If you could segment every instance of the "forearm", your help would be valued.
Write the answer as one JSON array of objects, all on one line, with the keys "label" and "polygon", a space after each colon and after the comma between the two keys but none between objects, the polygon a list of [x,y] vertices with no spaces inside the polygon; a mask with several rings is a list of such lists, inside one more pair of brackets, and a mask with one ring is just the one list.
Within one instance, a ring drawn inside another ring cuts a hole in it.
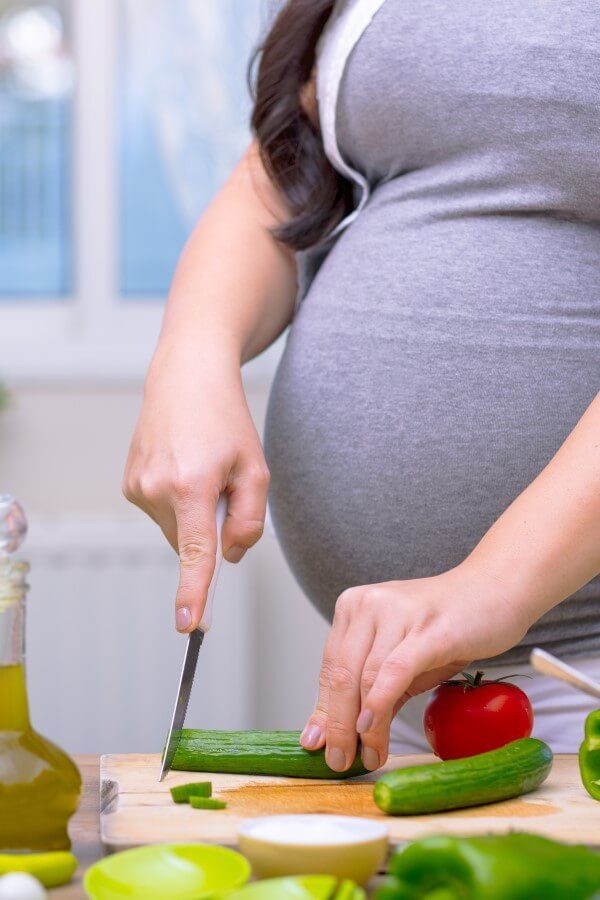
[{"label": "forearm", "polygon": [[157,353],[159,360],[172,353],[192,359],[200,354],[212,361],[216,356],[225,358],[233,365],[238,365],[258,354],[277,338],[291,320],[296,290],[296,270],[294,254],[274,239],[272,229],[288,215],[284,200],[270,182],[253,143],[198,223],[183,252],[172,284]]},{"label": "forearm", "polygon": [[573,431],[544,470],[510,506],[487,533],[466,561],[466,565],[478,568],[497,581],[506,594],[520,604],[531,623],[582,586],[600,572],[600,395],[599,393]]}]

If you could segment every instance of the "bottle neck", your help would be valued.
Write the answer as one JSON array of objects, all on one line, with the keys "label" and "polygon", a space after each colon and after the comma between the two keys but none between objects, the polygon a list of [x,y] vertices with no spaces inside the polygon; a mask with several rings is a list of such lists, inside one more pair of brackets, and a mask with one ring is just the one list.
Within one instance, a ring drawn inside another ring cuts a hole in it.
[{"label": "bottle neck", "polygon": [[29,718],[24,665],[25,604],[27,564],[11,561],[6,558],[0,558],[0,731],[13,730],[23,730],[29,726]]}]

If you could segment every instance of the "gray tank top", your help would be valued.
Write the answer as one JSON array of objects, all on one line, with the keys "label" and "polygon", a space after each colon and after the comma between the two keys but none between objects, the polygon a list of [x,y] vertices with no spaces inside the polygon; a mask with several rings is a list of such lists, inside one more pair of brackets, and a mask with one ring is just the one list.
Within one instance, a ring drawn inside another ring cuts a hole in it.
[{"label": "gray tank top", "polygon": [[[264,440],[272,475],[270,502],[274,523],[289,563],[310,600],[330,617],[338,594],[347,586],[434,575],[460,563],[509,504],[550,460],[600,388],[600,5],[586,0],[385,0],[356,43],[345,66],[336,105],[336,137],[343,159],[365,177],[371,192],[363,209],[335,238],[298,309],[272,391]],[[523,662],[535,643],[567,656],[600,650],[600,579],[596,579],[535,624],[521,644],[501,659]]]}]

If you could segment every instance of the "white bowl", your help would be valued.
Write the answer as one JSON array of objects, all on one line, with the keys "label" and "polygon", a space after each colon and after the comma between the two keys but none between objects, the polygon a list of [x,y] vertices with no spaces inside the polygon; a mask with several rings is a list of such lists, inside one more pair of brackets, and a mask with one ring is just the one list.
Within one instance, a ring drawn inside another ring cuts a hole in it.
[{"label": "white bowl", "polygon": [[388,829],[384,824],[366,818],[313,814],[269,816],[246,821],[237,831],[240,851],[248,858],[257,878],[268,878],[307,874],[325,874],[350,879],[359,884],[363,884],[376,873],[383,864],[387,854],[389,839]]}]

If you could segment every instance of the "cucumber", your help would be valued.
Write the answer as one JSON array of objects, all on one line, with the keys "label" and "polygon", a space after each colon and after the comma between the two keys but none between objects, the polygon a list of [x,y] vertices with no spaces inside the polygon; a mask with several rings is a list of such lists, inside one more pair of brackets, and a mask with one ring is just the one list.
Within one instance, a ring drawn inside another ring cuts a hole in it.
[{"label": "cucumber", "polygon": [[367,773],[358,754],[350,769],[343,773],[335,772],[329,768],[325,760],[324,750],[308,751],[299,745],[299,731],[216,731],[185,729],[180,732],[179,742],[172,764],[173,770],[280,776],[319,779],[343,779]]},{"label": "cucumber", "polygon": [[195,809],[222,809],[226,808],[227,804],[225,801],[211,797],[191,796],[189,803]]},{"label": "cucumber", "polygon": [[542,741],[532,738],[524,738],[512,742],[498,749],[466,758],[400,769],[384,775],[374,786],[374,800],[378,807],[389,815],[411,815],[436,812],[491,803],[515,797],[533,790],[545,780],[551,769],[553,756],[551,749]]},{"label": "cucumber", "polygon": [[172,798],[176,803],[187,803],[192,796],[208,798],[212,796],[212,782],[196,782],[177,786],[171,788],[170,791]]}]

